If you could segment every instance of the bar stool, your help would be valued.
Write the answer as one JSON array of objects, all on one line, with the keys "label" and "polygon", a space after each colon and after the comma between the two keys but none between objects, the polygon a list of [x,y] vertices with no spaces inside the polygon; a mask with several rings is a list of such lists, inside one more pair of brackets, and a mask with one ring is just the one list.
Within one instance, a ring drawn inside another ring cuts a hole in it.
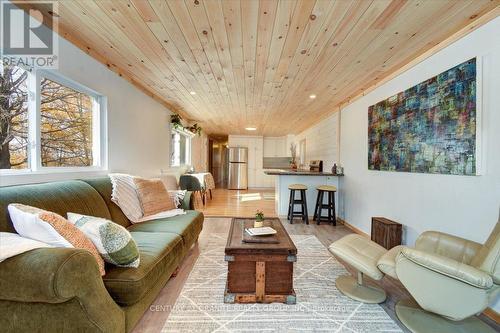
[{"label": "bar stool", "polygon": [[[308,225],[309,223],[307,208],[306,195],[307,186],[300,184],[292,184],[287,187],[290,191],[290,195],[288,212],[287,219],[293,224],[293,217],[301,217]],[[301,206],[301,211],[294,211],[294,206],[298,204],[302,205]],[[300,191],[300,199],[296,200],[295,197],[295,191]]]},{"label": "bar stool", "polygon": [[[317,221],[317,225],[319,225],[321,221],[328,221],[328,223],[333,223],[334,227],[336,225],[335,196],[336,188],[335,186],[322,185],[322,186],[317,187],[318,193],[317,198],[313,220]],[[324,194],[326,191],[328,194],[328,200],[327,204],[323,204]],[[323,208],[328,210],[328,216],[322,216],[322,212]]]}]

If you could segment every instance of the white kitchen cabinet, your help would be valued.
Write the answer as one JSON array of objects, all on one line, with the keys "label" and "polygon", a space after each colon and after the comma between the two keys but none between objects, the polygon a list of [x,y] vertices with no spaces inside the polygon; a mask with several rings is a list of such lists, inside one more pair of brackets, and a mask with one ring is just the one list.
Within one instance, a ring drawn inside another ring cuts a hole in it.
[{"label": "white kitchen cabinet", "polygon": [[257,177],[256,169],[254,168],[249,168],[248,171],[248,186],[249,188],[253,188],[258,187],[257,184]]},{"label": "white kitchen cabinet", "polygon": [[266,157],[285,157],[286,155],[286,137],[267,137],[263,139],[263,156]]},{"label": "white kitchen cabinet", "polygon": [[263,156],[266,157],[274,157],[275,151],[275,142],[274,138],[264,138],[263,141]]},{"label": "white kitchen cabinet", "polygon": [[284,137],[282,138],[279,139],[281,140],[277,140],[276,145],[276,153],[278,156],[276,157],[282,157],[287,156],[286,153],[286,138]]}]

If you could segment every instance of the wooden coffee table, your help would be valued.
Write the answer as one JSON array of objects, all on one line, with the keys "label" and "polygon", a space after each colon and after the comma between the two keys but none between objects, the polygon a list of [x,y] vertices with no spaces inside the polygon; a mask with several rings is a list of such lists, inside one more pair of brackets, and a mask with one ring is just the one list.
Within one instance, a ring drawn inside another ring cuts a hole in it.
[{"label": "wooden coffee table", "polygon": [[[224,302],[229,303],[268,303],[279,302],[289,304],[296,304],[296,298],[293,286],[293,264],[296,260],[297,250],[292,240],[278,218],[265,219],[265,226],[270,226],[276,230],[278,234],[271,236],[248,237],[257,243],[247,243],[243,241],[245,227],[253,227],[254,219],[234,218],[233,217],[225,250],[225,259],[228,263],[228,271]],[[260,243],[262,239],[273,243]]]}]

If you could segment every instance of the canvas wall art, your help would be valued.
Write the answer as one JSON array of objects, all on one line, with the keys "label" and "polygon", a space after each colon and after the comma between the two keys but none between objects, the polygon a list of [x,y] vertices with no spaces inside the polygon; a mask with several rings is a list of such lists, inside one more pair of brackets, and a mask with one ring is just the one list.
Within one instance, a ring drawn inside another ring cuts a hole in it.
[{"label": "canvas wall art", "polygon": [[368,164],[370,170],[394,171],[462,175],[475,175],[477,154],[476,139],[477,134],[476,83],[476,57],[452,68],[372,106],[368,109]]}]

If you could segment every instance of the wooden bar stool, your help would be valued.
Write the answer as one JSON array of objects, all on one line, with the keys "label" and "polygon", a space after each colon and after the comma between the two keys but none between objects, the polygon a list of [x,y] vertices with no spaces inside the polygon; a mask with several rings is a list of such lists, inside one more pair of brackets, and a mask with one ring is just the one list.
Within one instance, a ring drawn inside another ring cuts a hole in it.
[{"label": "wooden bar stool", "polygon": [[[318,193],[317,198],[313,220],[317,221],[317,225],[319,225],[321,221],[328,221],[328,223],[333,223],[334,227],[336,225],[335,196],[336,188],[335,186],[322,185],[322,186],[317,187]],[[328,200],[327,204],[323,204],[324,198],[324,194],[326,191],[328,194]],[[322,210],[327,208],[328,212],[328,216],[322,216]]]},{"label": "wooden bar stool", "polygon": [[[293,217],[301,217],[303,221],[309,224],[307,208],[306,195],[307,186],[300,184],[292,184],[287,187],[290,191],[290,195],[288,212],[287,219],[293,224]],[[298,204],[302,205],[301,206],[301,211],[294,211],[294,206]],[[295,199],[295,191],[300,191],[300,199]]]}]

